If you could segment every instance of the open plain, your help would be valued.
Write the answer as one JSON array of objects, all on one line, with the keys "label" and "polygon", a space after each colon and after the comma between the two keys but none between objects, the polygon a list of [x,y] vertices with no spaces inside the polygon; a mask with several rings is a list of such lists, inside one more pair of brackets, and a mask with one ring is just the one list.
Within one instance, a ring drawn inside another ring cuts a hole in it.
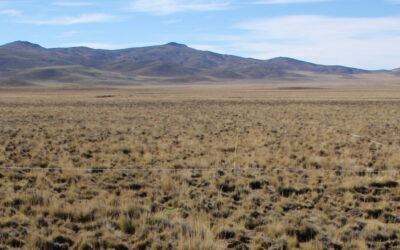
[{"label": "open plain", "polygon": [[328,89],[296,88],[270,89],[258,86],[206,86],[198,87],[181,85],[166,87],[137,87],[121,89],[69,89],[57,90],[33,88],[29,90],[0,89],[0,249],[272,249],[400,249],[400,92],[399,88],[375,89]]}]

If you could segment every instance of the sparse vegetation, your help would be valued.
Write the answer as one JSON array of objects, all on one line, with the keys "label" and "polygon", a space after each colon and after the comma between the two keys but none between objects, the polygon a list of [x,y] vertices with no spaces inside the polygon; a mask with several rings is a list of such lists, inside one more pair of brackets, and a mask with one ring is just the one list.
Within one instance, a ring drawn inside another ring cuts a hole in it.
[{"label": "sparse vegetation", "polygon": [[29,249],[328,249],[395,249],[400,247],[400,139],[399,135],[400,113],[400,91],[267,90],[234,88],[215,92],[213,88],[139,88],[128,91],[94,91],[0,92],[0,167],[18,167],[12,170],[0,169],[0,249],[22,248]]}]

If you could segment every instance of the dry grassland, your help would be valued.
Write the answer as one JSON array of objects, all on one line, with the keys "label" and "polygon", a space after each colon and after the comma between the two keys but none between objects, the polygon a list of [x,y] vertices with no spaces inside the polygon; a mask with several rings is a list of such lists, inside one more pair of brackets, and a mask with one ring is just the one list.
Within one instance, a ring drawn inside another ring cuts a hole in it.
[{"label": "dry grassland", "polygon": [[[245,90],[239,87],[203,88],[171,87],[125,90],[72,91],[0,91],[0,98],[0,223],[0,249],[22,248],[29,249],[277,249],[400,249],[400,91],[350,90],[271,90],[252,88]],[[11,170],[4,167],[17,167]]]}]

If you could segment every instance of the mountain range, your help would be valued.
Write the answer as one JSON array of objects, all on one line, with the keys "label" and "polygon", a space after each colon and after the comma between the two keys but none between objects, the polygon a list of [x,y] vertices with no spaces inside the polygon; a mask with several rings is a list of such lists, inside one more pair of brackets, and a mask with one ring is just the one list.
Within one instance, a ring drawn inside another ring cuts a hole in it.
[{"label": "mountain range", "polygon": [[280,57],[267,60],[260,60],[197,50],[182,44],[170,43],[164,45],[114,50],[93,49],[85,47],[61,48],[54,48],[48,49],[29,42],[17,41],[0,46],[0,86],[53,85],[81,84],[86,85],[126,85],[158,83],[183,83],[243,81],[276,82],[311,81],[317,81],[324,77],[334,77],[340,79],[350,79],[373,74],[389,74],[400,78],[400,70],[371,71],[341,66],[325,66],[284,57]]}]

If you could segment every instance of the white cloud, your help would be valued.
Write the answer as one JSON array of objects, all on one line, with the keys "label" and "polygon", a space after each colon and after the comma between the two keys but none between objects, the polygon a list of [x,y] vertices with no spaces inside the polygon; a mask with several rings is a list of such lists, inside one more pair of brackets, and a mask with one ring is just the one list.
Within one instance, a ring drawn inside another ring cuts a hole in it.
[{"label": "white cloud", "polygon": [[327,2],[332,0],[260,0],[262,1],[257,1],[253,3],[256,4],[289,4],[306,3],[310,3],[323,2]]},{"label": "white cloud", "polygon": [[58,25],[68,25],[86,23],[95,23],[112,21],[116,17],[108,15],[99,13],[94,13],[96,14],[84,14],[80,16],[76,17],[63,17],[45,20],[32,20],[22,21],[25,23],[37,24]]},{"label": "white cloud", "polygon": [[90,6],[94,4],[90,2],[54,2],[52,3],[53,5],[62,6],[78,7],[83,6]]},{"label": "white cloud", "polygon": [[389,69],[399,67],[400,49],[400,17],[364,18],[347,18],[303,15],[305,16],[287,16],[283,17],[250,21],[239,24],[233,27],[245,31],[240,36],[216,37],[214,41],[218,42],[223,49],[231,53],[265,59],[280,56],[286,56],[323,64],[338,64],[369,69],[385,68]]},{"label": "white cloud", "polygon": [[165,15],[174,13],[178,12],[193,11],[205,11],[222,10],[228,8],[229,5],[228,2],[225,2],[213,0],[203,1],[205,0],[191,0],[187,1],[179,0],[151,0],[153,1],[145,0],[136,0],[130,4],[130,10],[140,12],[145,12],[154,14],[159,15]]},{"label": "white cloud", "polygon": [[21,14],[20,11],[12,9],[6,9],[4,10],[0,10],[0,14],[4,15],[15,16],[19,16]]}]

